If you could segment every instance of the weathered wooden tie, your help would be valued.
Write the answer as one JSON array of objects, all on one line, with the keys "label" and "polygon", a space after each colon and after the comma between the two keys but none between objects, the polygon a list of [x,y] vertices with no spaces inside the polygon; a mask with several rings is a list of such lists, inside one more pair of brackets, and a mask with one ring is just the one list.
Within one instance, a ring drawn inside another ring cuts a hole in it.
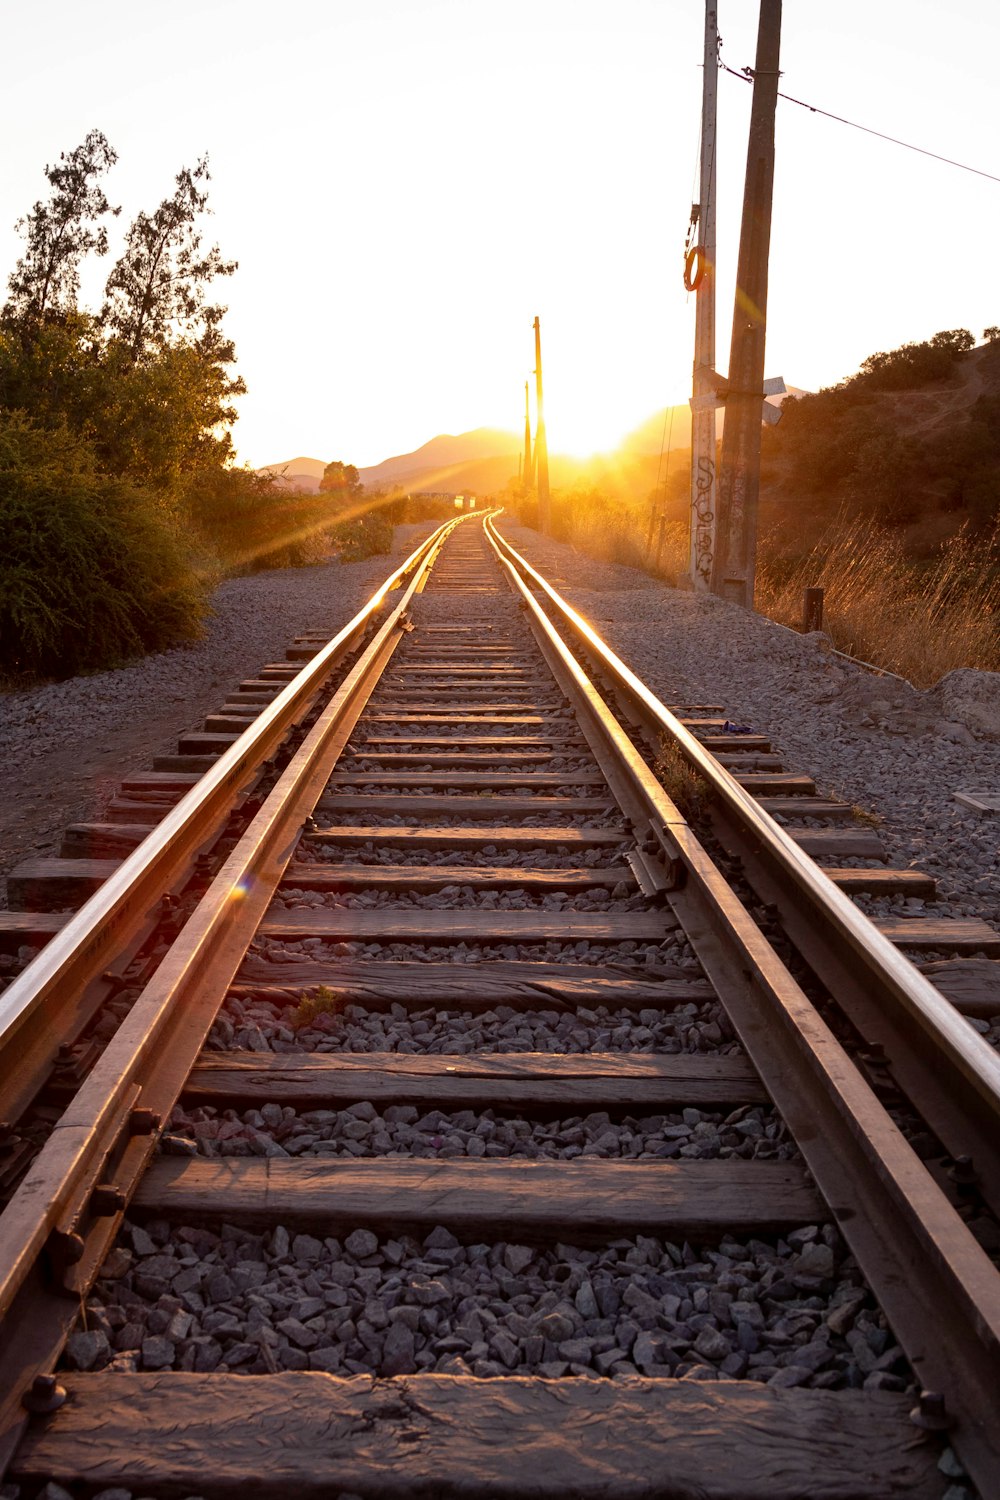
[{"label": "weathered wooden tie", "polygon": [[221,1107],[240,1102],[247,1108],[268,1100],[301,1108],[322,1107],[338,1108],[366,1099],[381,1109],[391,1104],[413,1104],[421,1108],[526,1110],[547,1116],[605,1110],[624,1112],[673,1110],[695,1105],[730,1108],[769,1100],[753,1068],[743,1058],[726,1057],[607,1054],[573,1056],[545,1053],[441,1055],[402,1055],[397,1053],[277,1055],[235,1052],[230,1054],[204,1053],[184,1086],[187,1103],[212,1101]]},{"label": "weathered wooden tie", "polygon": [[680,924],[669,910],[600,912],[567,910],[483,908],[406,908],[389,905],[376,908],[312,907],[270,908],[259,927],[260,936],[299,940],[313,937],[371,942],[451,943],[546,942],[574,943],[584,941],[612,944],[627,941],[660,942]]},{"label": "weathered wooden tie", "polygon": [[18,1453],[12,1477],[24,1483],[74,1485],[182,1495],[200,1493],[210,1478],[212,1495],[258,1500],[324,1500],[341,1491],[387,1500],[434,1496],[439,1500],[655,1500],[696,1495],[702,1500],[868,1500],[895,1495],[914,1500],[937,1500],[942,1491],[938,1445],[915,1431],[909,1416],[912,1397],[887,1393],[785,1389],[748,1382],[698,1382],[658,1379],[552,1381],[518,1376],[488,1380],[440,1375],[341,1378],[315,1371],[271,1375],[142,1373],[61,1375],[70,1398],[47,1419],[32,1426]]},{"label": "weathered wooden tie", "polygon": [[[494,846],[499,850],[533,848],[577,850],[591,848],[618,848],[627,838],[626,833],[599,827],[594,828],[567,826],[552,827],[492,825],[486,829],[477,825],[440,827],[425,825],[368,824],[319,827],[307,836],[311,841],[354,847],[370,844],[374,847],[409,847],[419,843],[419,847],[438,849],[482,848]],[[344,803],[353,803],[353,799],[338,799]],[[505,808],[511,799],[502,799]]]},{"label": "weathered wooden tie", "polygon": [[152,1163],[133,1198],[132,1212],[186,1224],[227,1222],[249,1227],[308,1226],[313,1234],[340,1234],[362,1224],[377,1234],[425,1234],[440,1223],[464,1240],[492,1240],[501,1224],[505,1238],[593,1243],[637,1233],[712,1240],[723,1234],[772,1232],[830,1220],[829,1211],[799,1163],[732,1160],[641,1163],[617,1160],[557,1161],[301,1157],[290,1159],[162,1157]]},{"label": "weathered wooden tie", "polygon": [[300,862],[289,865],[278,888],[342,891],[371,889],[401,892],[431,892],[453,887],[487,890],[523,889],[541,892],[573,892],[601,887],[611,889],[623,884],[631,894],[637,887],[636,879],[629,865],[559,868],[523,866],[436,865],[338,864],[325,860],[307,863]]},{"label": "weathered wooden tie", "polygon": [[593,1009],[670,1012],[685,1003],[713,1001],[715,994],[706,980],[673,967],[552,963],[517,960],[494,960],[460,963],[337,959],[333,961],[297,958],[279,963],[252,953],[244,959],[232,988],[235,993],[272,995],[283,1004],[321,988],[328,992],[327,1006],[331,1014],[347,1003],[383,1010],[396,1003],[407,1009],[439,1008],[485,1014],[500,1005],[514,1011],[566,1012],[581,1006]]}]

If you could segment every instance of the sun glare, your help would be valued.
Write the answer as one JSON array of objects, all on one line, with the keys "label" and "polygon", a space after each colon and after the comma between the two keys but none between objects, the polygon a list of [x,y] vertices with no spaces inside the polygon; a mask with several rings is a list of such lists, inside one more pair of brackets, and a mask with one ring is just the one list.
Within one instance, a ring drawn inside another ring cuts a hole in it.
[{"label": "sun glare", "polygon": [[[645,425],[658,409],[685,401],[691,385],[686,340],[669,361],[669,369],[652,370],[650,360],[636,360],[629,369],[596,370],[590,365],[577,369],[557,354],[545,366],[546,423],[549,452],[579,459],[616,453],[625,439]],[[532,424],[534,428],[534,391],[532,387]]]},{"label": "sun glare", "polygon": [[641,403],[638,408],[623,409],[619,404],[600,406],[595,402],[593,392],[564,395],[561,391],[557,400],[546,400],[551,409],[546,412],[549,451],[580,459],[614,452],[625,438],[640,422],[644,413]]}]

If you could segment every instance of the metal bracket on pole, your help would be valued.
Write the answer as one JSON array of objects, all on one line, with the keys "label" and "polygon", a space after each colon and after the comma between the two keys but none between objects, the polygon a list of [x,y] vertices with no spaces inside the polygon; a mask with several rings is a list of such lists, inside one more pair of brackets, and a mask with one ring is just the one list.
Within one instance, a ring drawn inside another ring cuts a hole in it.
[{"label": "metal bracket on pole", "polygon": [[[728,394],[741,395],[745,393],[734,390],[727,379],[712,370],[711,375],[714,392],[690,397],[689,404],[692,412],[714,409],[725,406]],[[782,376],[764,378],[761,392],[762,408],[762,420],[768,425],[776,425],[781,419],[781,408],[769,404],[765,398],[772,395],[785,394],[788,388]]]}]

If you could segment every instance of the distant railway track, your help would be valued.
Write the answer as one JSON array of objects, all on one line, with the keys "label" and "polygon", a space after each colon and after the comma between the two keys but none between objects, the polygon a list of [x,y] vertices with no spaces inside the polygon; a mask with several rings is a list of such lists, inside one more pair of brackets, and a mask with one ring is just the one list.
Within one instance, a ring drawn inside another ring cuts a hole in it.
[{"label": "distant railway track", "polygon": [[[41,950],[0,996],[0,1185],[0,1460],[26,1496],[50,1479],[88,1496],[113,1486],[142,1495],[578,1496],[863,1497],[943,1494],[939,1457],[947,1443],[985,1498],[1000,1491],[1000,1131],[1000,1060],[904,954],[1000,951],[987,924],[944,920],[868,921],[852,893],[934,890],[923,874],[830,862],[880,857],[877,839],[754,736],[732,737],[716,705],[661,705],[486,519],[442,527],[332,643],[303,637],[150,771],[127,777],[104,823],[68,828],[61,861],[30,861],[12,876],[0,942]],[[649,767],[659,743],[673,744],[707,789],[708,825],[696,836]]]}]

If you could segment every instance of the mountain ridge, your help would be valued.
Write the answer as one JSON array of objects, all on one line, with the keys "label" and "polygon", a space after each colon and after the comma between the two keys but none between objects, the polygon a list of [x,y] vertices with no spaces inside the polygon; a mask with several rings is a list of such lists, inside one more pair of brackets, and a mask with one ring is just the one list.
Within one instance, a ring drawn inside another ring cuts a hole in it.
[{"label": "mountain ridge", "polygon": [[[374,465],[359,467],[359,477],[367,489],[398,488],[414,492],[489,493],[505,487],[516,475],[523,438],[508,430],[485,426],[458,434],[439,434],[410,452],[394,455]],[[691,417],[687,402],[658,409],[629,432],[615,448],[581,459],[555,451],[550,453],[550,469],[554,484],[579,482],[591,468],[598,472],[618,464],[646,460],[690,447]],[[317,493],[325,464],[322,460],[301,456],[279,463],[264,466],[256,472],[277,474],[282,488]],[[805,394],[797,388],[789,387],[789,394]]]}]

